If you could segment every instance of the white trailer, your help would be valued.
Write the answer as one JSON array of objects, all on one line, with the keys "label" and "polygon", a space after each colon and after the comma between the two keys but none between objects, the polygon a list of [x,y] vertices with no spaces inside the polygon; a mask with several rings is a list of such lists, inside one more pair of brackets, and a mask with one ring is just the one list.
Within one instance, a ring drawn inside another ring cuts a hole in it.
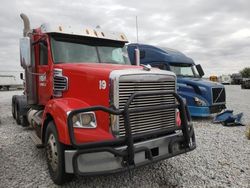
[{"label": "white trailer", "polygon": [[0,89],[4,89],[9,90],[10,87],[17,87],[19,85],[14,75],[0,75]]},{"label": "white trailer", "polygon": [[227,85],[231,84],[231,76],[229,75],[221,75],[219,78],[219,82],[222,84]]}]

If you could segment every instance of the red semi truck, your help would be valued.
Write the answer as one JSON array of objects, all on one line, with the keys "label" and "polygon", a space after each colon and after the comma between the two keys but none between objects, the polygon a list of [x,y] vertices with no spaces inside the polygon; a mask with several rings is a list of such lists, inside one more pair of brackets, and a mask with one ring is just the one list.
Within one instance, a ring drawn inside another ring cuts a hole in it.
[{"label": "red semi truck", "polygon": [[[121,33],[105,32],[98,29],[68,27],[62,26],[53,26],[45,24],[36,29],[30,29],[30,23],[27,15],[21,14],[24,24],[23,36],[20,40],[20,48],[21,66],[25,69],[25,74],[21,76],[25,86],[24,95],[12,97],[12,114],[18,124],[32,127],[36,135],[35,139],[38,147],[45,148],[49,172],[53,181],[57,184],[63,184],[71,174],[86,175],[108,174],[133,168],[175,156],[192,150],[196,148],[194,131],[187,108],[181,97],[176,94],[176,77],[174,73],[144,66],[132,66],[129,61],[125,45],[128,41],[125,35]],[[137,60],[139,55],[135,50]]]}]

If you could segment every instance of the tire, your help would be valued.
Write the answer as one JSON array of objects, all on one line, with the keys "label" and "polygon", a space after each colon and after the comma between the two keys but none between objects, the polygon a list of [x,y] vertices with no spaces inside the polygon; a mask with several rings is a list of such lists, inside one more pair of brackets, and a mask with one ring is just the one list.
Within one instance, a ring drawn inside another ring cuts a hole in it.
[{"label": "tire", "polygon": [[12,96],[12,116],[15,120],[16,119],[15,114],[15,105],[16,95]]},{"label": "tire", "polygon": [[21,126],[25,127],[29,126],[29,123],[27,119],[27,116],[22,116]]},{"label": "tire", "polygon": [[15,115],[16,123],[19,125],[21,125],[22,121],[22,116],[20,114],[19,109],[16,101],[15,104]]},{"label": "tire", "polygon": [[28,113],[27,102],[25,100],[25,96],[23,95],[14,95],[13,98],[14,102],[13,100],[13,107],[12,111],[14,114],[14,116],[16,120],[16,122],[18,125],[27,126],[29,125],[26,117],[27,111]]},{"label": "tire", "polygon": [[46,156],[48,167],[49,173],[51,178],[55,184],[60,185],[61,185],[66,182],[70,178],[69,174],[66,174],[65,171],[64,151],[64,145],[60,143],[58,139],[58,134],[55,125],[53,121],[50,121],[46,130],[45,139],[46,152]]}]

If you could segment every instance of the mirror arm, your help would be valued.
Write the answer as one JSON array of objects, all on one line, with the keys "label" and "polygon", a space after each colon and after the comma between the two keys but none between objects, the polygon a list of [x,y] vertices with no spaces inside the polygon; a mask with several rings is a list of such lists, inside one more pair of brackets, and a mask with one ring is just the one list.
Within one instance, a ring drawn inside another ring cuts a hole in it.
[{"label": "mirror arm", "polygon": [[41,73],[36,73],[32,72],[27,69],[27,72],[30,74],[37,76],[43,76],[47,75],[47,72]]}]

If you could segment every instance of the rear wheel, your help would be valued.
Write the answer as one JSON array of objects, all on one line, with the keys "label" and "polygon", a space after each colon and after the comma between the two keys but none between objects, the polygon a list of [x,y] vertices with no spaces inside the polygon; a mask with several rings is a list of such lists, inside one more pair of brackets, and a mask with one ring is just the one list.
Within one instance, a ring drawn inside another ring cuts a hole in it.
[{"label": "rear wheel", "polygon": [[15,115],[16,123],[19,125],[21,125],[22,119],[22,115],[21,117],[20,112],[16,101],[15,104]]},{"label": "rear wheel", "polygon": [[21,124],[24,128],[25,127],[29,126],[29,123],[27,119],[27,116],[22,116],[22,119]]},{"label": "rear wheel", "polygon": [[12,116],[15,120],[16,119],[15,114],[15,105],[16,95],[12,96]]},{"label": "rear wheel", "polygon": [[69,176],[65,172],[64,150],[64,145],[59,142],[58,138],[58,134],[55,126],[53,121],[50,121],[46,130],[45,140],[46,148],[46,155],[48,167],[51,178],[55,184],[61,185],[62,184],[68,180],[69,180]]}]

